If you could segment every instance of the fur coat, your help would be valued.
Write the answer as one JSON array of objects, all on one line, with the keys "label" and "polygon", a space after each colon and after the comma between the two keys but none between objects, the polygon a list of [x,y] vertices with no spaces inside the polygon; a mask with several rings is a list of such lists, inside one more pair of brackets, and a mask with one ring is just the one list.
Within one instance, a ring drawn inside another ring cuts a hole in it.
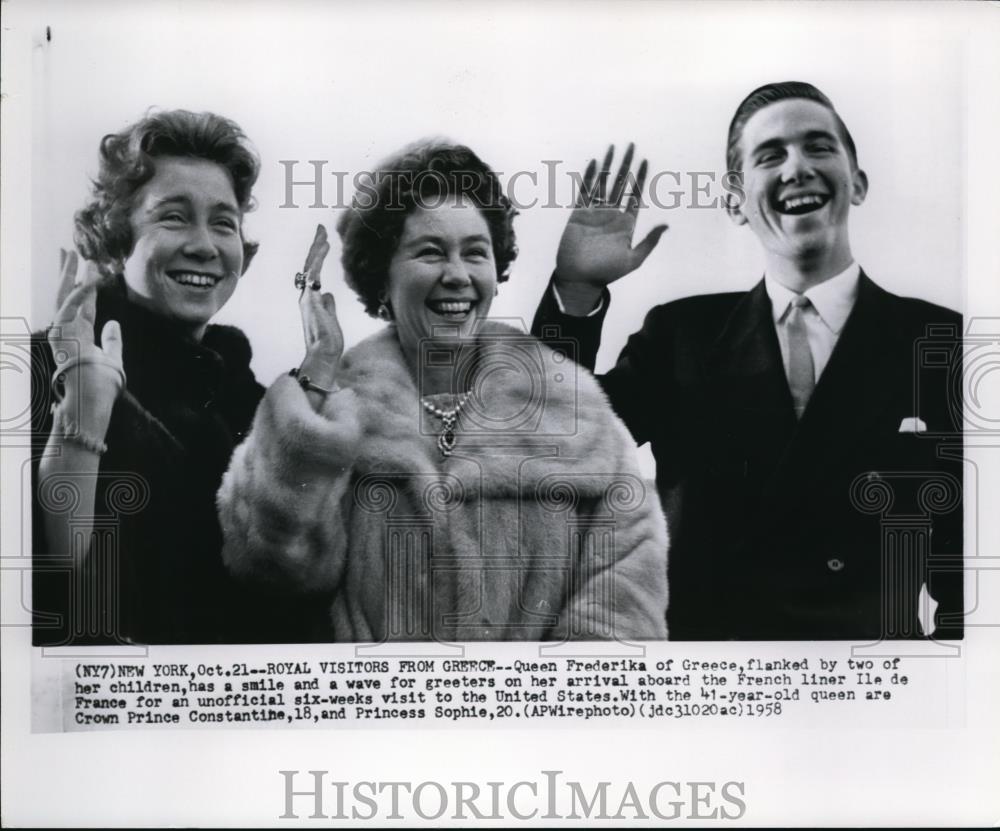
[{"label": "fur coat", "polygon": [[247,441],[237,449],[219,494],[225,561],[233,573],[306,595],[326,594],[332,600],[332,641],[432,640],[665,639],[667,531],[656,493],[640,477],[632,440],[590,374],[561,353],[500,324],[490,323],[483,330],[473,392],[459,418],[453,455],[444,457],[436,444],[442,423],[423,409],[393,326],[363,342],[343,357],[337,391],[315,413],[295,379],[282,376],[266,393]]}]

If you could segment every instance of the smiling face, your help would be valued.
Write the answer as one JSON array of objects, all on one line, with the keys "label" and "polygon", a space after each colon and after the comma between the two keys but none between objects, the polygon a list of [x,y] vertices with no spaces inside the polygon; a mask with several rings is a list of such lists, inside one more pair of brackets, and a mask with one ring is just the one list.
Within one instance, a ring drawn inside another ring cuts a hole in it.
[{"label": "smiling face", "polygon": [[852,261],[848,233],[849,206],[862,204],[867,191],[867,177],[854,163],[841,138],[835,116],[828,108],[816,102],[802,99],[788,99],[766,106],[751,117],[744,127],[740,141],[745,201],[729,210],[737,224],[749,224],[766,249],[769,266],[811,272],[814,282],[833,276],[847,267]]},{"label": "smiling face", "polygon": [[129,296],[136,303],[177,324],[186,335],[200,340],[209,321],[231,296],[243,269],[242,218],[229,174],[220,166],[207,160],[173,157],[157,157],[155,175],[137,192],[130,218],[134,242],[132,251],[125,262],[124,274]]},{"label": "smiling face", "polygon": [[496,267],[489,228],[479,209],[468,201],[451,198],[432,208],[418,207],[407,217],[399,244],[389,266],[386,299],[391,307],[402,346],[410,359],[415,361],[422,338],[467,339],[473,334],[477,319],[488,316],[497,283]]}]

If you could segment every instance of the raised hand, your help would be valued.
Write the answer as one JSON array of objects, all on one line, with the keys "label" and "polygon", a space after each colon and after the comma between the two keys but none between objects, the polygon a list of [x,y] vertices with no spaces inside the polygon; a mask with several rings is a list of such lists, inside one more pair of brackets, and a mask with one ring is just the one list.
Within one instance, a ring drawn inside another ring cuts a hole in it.
[{"label": "raised hand", "polygon": [[321,293],[321,268],[330,248],[325,227],[319,224],[302,270],[296,277],[296,283],[301,289],[299,304],[302,320],[306,351],[303,361],[299,368],[299,381],[315,409],[320,409],[326,395],[336,389],[335,382],[344,345],[342,332],[336,314],[336,305],[332,293]]},{"label": "raised hand", "polygon": [[335,369],[343,351],[343,335],[337,319],[335,299],[331,293],[321,293],[321,269],[330,248],[325,227],[319,224],[298,280],[302,287],[299,300],[306,349],[306,353],[329,362]]},{"label": "raised hand", "polygon": [[630,143],[609,190],[608,181],[614,155],[614,146],[609,147],[599,171],[596,159],[592,159],[586,168],[581,189],[559,244],[556,268],[556,284],[570,313],[583,314],[591,309],[606,286],[638,268],[654,249],[667,226],[659,225],[653,228],[641,242],[633,247],[632,241],[648,169],[647,160],[642,161],[635,176],[630,175],[635,146]]},{"label": "raised hand", "polygon": [[[99,344],[95,343],[94,334],[96,296],[100,275],[95,265],[87,262],[84,277],[64,297],[47,336],[56,363],[57,388],[62,390],[64,413],[82,426],[88,434],[103,438],[110,420],[111,410],[124,384],[121,331],[117,321],[108,321],[102,330]],[[79,266],[77,252],[67,252],[62,258],[61,284],[65,287],[73,283]]]},{"label": "raised hand", "polygon": [[44,490],[48,483],[71,482],[78,495],[72,523],[66,510],[53,510],[46,499],[40,497],[39,504],[44,526],[44,543],[49,551],[72,556],[73,565],[82,566],[89,556],[98,473],[114,405],[124,385],[121,332],[117,322],[109,321],[102,330],[100,345],[95,343],[94,330],[96,295],[100,276],[93,263],[88,263],[82,281],[76,281],[79,259],[75,252],[61,252],[62,270],[59,307],[48,333],[48,341],[56,363],[55,384],[63,399],[55,413],[46,451],[39,463],[39,489]]},{"label": "raised hand", "polygon": [[68,251],[60,247],[59,251],[60,255],[60,285],[58,289],[55,307],[57,312],[71,291],[78,285],[77,281],[76,266],[72,269],[67,269],[67,262],[71,255],[76,258],[76,253],[72,251]]}]

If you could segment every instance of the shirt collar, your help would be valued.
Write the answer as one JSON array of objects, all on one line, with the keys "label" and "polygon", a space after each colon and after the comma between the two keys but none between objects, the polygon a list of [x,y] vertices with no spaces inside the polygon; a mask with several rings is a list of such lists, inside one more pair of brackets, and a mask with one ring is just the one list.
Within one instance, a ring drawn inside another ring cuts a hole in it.
[{"label": "shirt collar", "polygon": [[[857,298],[860,268],[856,262],[852,262],[845,270],[819,284],[808,289],[804,294],[810,301],[820,318],[831,331],[838,333],[842,330]],[[765,274],[765,289],[771,301],[773,320],[778,324],[784,316],[795,293]]]}]

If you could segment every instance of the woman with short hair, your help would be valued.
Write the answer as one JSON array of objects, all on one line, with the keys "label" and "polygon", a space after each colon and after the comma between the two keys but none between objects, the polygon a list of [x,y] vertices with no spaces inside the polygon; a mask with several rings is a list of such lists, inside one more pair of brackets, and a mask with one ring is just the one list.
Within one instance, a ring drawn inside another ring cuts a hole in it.
[{"label": "woman with short hair", "polygon": [[666,528],[655,493],[644,488],[632,441],[589,374],[572,363],[569,343],[556,350],[510,327],[486,320],[493,300],[516,255],[512,208],[495,173],[466,146],[435,141],[412,145],[383,164],[363,187],[339,225],[346,278],[369,313],[387,322],[383,330],[345,353],[331,294],[320,294],[319,272],[329,246],[321,225],[303,272],[297,275],[307,346],[303,364],[275,383],[264,397],[247,441],[237,450],[220,492],[220,515],[225,535],[224,558],[234,573],[307,597],[326,597],[331,607],[330,638],[336,641],[642,639],[666,638]]},{"label": "woman with short hair", "polygon": [[[35,474],[35,643],[191,643],[286,638],[289,631],[266,626],[243,589],[225,571],[220,557],[221,539],[214,498],[233,449],[248,429],[263,391],[250,369],[251,347],[241,330],[209,323],[236,289],[258,246],[243,234],[243,221],[261,165],[241,127],[220,115],[174,110],[154,112],[100,142],[100,168],[88,204],[76,214],[76,246],[87,263],[87,275],[63,300],[47,336],[34,342],[33,426],[47,443]],[[79,264],[75,251],[64,258],[64,282],[71,283]]]}]

